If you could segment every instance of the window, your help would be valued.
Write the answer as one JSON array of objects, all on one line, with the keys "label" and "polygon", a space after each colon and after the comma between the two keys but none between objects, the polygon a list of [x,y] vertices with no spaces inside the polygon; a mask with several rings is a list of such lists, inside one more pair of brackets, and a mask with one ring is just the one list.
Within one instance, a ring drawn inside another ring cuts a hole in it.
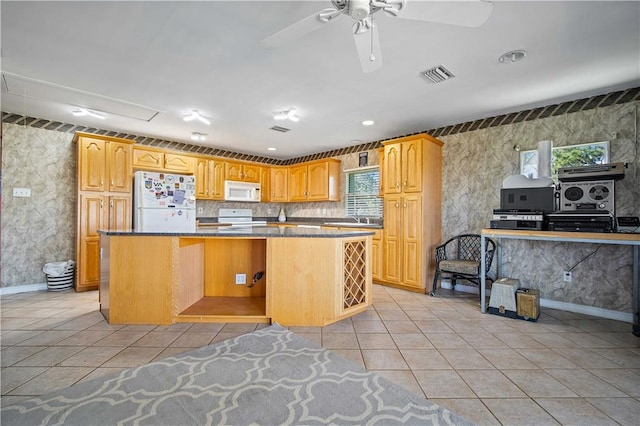
[{"label": "window", "polygon": [[[609,162],[609,141],[573,145],[553,148],[551,163],[553,180],[557,180],[557,172],[560,167],[572,167],[597,164],[604,164]],[[520,153],[520,173],[533,178],[537,177],[537,171],[538,159],[537,150],[529,150]]]},{"label": "window", "polygon": [[378,196],[380,183],[380,174],[378,166],[362,168],[345,171],[347,176],[346,202],[346,215],[351,216],[377,218],[382,218],[383,206],[382,199]]}]

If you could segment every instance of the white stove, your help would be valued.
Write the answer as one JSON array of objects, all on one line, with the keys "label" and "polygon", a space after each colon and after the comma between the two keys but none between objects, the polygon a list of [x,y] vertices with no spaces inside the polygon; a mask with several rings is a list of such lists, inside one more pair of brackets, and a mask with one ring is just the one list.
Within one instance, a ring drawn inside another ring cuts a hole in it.
[{"label": "white stove", "polygon": [[251,209],[228,209],[220,208],[218,214],[218,223],[223,224],[228,224],[234,227],[243,227],[262,226],[266,226],[266,221],[254,221],[253,218]]}]

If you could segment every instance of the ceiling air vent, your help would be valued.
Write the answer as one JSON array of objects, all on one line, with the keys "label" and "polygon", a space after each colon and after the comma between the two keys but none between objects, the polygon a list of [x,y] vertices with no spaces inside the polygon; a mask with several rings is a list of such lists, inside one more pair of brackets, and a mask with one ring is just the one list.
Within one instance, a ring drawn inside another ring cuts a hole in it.
[{"label": "ceiling air vent", "polygon": [[285,133],[289,131],[290,131],[290,129],[279,126],[274,126],[270,128],[270,129],[275,131]]},{"label": "ceiling air vent", "polygon": [[456,76],[442,65],[440,65],[422,72],[420,73],[430,81],[430,82],[435,83],[439,83],[452,78]]}]

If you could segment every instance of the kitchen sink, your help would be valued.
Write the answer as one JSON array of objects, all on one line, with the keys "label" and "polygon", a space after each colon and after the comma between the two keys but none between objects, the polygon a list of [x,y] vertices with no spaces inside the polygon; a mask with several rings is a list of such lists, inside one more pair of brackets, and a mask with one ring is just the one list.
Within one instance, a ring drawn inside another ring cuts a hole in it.
[{"label": "kitchen sink", "polygon": [[379,226],[379,224],[369,223],[370,224],[365,223],[349,222],[326,222],[323,224],[328,225],[338,226],[355,227],[374,227]]}]

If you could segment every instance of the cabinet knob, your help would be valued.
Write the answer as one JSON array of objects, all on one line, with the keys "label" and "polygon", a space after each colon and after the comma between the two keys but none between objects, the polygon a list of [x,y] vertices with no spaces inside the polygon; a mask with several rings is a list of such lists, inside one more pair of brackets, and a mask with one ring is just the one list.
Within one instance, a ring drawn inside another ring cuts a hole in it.
[{"label": "cabinet knob", "polygon": [[104,185],[104,181],[102,178],[100,181],[100,187],[102,188]]},{"label": "cabinet knob", "polygon": [[407,203],[405,202],[403,207],[406,208],[407,208]]},{"label": "cabinet knob", "polygon": [[114,185],[114,181],[115,180],[111,179],[110,184],[113,188]]},{"label": "cabinet knob", "polygon": [[399,202],[396,202],[395,205],[396,208],[399,208]]},{"label": "cabinet knob", "polygon": [[101,198],[100,203],[100,208],[104,207],[103,206],[103,201]]},{"label": "cabinet knob", "polygon": [[114,203],[113,205],[113,200],[110,200],[110,204],[109,202],[111,208],[112,206],[113,208]]},{"label": "cabinet knob", "polygon": [[407,186],[407,182],[405,179],[404,184],[405,188]]},{"label": "cabinet knob", "polygon": [[398,182],[396,184],[396,188],[400,188],[400,186]]}]

